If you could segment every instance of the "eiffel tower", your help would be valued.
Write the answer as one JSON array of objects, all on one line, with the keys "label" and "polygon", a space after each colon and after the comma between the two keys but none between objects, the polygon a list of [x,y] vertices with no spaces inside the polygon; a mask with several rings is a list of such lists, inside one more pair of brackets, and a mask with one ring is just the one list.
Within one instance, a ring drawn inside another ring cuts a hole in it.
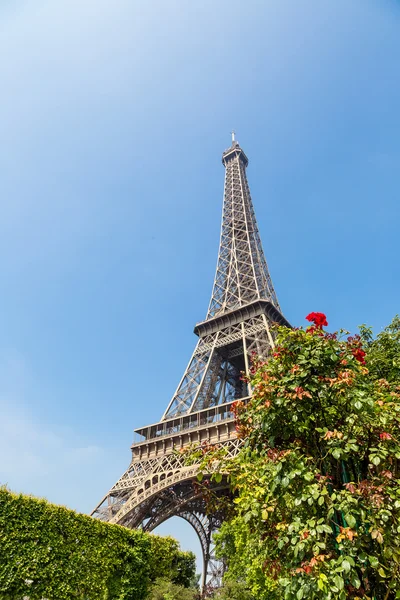
[{"label": "eiffel tower", "polygon": [[[203,554],[202,588],[207,590],[219,587],[225,566],[215,558],[212,534],[219,528],[224,517],[220,512],[209,514],[203,495],[196,484],[198,467],[194,465],[187,466],[179,450],[190,444],[202,445],[217,444],[225,446],[228,456],[235,457],[242,442],[236,435],[232,403],[239,399],[247,401],[252,393],[248,384],[242,380],[241,373],[250,371],[252,353],[265,358],[275,345],[270,323],[289,324],[282,315],[269,272],[262,247],[246,175],[248,160],[232,132],[232,145],[223,153],[222,160],[225,170],[224,199],[219,253],[213,289],[206,319],[195,326],[194,331],[198,338],[197,345],[174,395],[160,421],[152,425],[136,429],[134,434],[141,439],[132,444],[132,458],[129,467],[92,513],[97,518],[131,528],[142,528],[149,532],[172,516],[179,516],[191,524],[199,537]],[[214,492],[219,495],[230,494],[224,478],[219,484],[212,484]]]}]

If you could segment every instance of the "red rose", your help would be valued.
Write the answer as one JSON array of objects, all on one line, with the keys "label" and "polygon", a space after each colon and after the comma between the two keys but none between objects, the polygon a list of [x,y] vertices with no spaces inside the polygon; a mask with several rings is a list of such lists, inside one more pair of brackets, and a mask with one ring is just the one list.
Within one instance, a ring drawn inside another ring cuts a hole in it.
[{"label": "red rose", "polygon": [[310,321],[308,322],[313,322],[316,328],[320,329],[324,326],[328,326],[328,322],[327,321],[325,313],[313,312],[306,316],[306,320]]},{"label": "red rose", "polygon": [[366,352],[360,348],[357,348],[352,351],[354,358],[362,364],[365,364],[365,358]]},{"label": "red rose", "polygon": [[388,440],[392,439],[392,438],[391,434],[390,434],[386,432],[382,432],[381,434],[380,432],[380,439],[383,440]]}]

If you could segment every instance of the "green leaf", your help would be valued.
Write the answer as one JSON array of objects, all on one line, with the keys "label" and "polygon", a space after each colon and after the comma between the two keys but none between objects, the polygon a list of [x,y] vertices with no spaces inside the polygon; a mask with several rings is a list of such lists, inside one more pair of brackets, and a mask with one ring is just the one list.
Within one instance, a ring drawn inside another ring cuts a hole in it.
[{"label": "green leaf", "polygon": [[244,516],[244,522],[247,523],[249,522],[252,516],[252,514],[249,510],[249,512],[246,512]]},{"label": "green leaf", "polygon": [[302,600],[304,593],[304,589],[303,587],[299,589],[296,595],[297,600]]},{"label": "green leaf", "polygon": [[338,575],[334,577],[334,581],[335,585],[339,590],[342,590],[344,587],[344,582],[343,578]]},{"label": "green leaf", "polygon": [[369,555],[368,558],[370,564],[372,568],[377,568],[379,564],[379,563],[378,559],[374,556]]},{"label": "green leaf", "polygon": [[376,466],[380,464],[381,460],[379,457],[380,456],[375,455],[371,458],[371,462]]},{"label": "green leaf", "polygon": [[343,560],[342,565],[343,569],[347,572],[349,572],[351,570],[351,566],[349,562],[347,560]]},{"label": "green leaf", "polygon": [[356,524],[356,519],[350,514],[346,514],[345,517],[345,519],[349,527],[354,528]]}]

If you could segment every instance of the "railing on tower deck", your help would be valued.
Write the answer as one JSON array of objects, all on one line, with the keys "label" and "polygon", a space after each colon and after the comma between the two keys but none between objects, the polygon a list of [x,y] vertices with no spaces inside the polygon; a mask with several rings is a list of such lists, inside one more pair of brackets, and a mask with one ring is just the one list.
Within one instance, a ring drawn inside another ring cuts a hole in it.
[{"label": "railing on tower deck", "polygon": [[185,433],[191,430],[195,430],[220,423],[234,420],[234,415],[231,409],[233,403],[238,400],[245,403],[251,398],[247,396],[227,403],[204,409],[200,411],[193,413],[175,417],[158,423],[134,430],[134,445],[178,434]]}]

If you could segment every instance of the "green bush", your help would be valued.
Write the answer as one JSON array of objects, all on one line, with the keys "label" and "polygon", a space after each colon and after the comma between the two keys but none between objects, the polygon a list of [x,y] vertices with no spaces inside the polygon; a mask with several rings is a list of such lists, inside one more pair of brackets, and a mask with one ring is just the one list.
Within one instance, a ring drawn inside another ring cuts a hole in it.
[{"label": "green bush", "polygon": [[245,584],[238,581],[225,581],[223,586],[213,595],[213,600],[254,600],[254,597],[251,593],[247,588]]},{"label": "green bush", "polygon": [[149,559],[150,573],[151,579],[162,578],[169,580],[175,584],[185,587],[194,587],[197,580],[195,572],[196,567],[195,560],[195,555],[191,552],[179,551],[179,543],[173,537],[163,537],[151,535],[151,555]]},{"label": "green bush", "polygon": [[111,525],[39,499],[11,493],[6,488],[0,488],[0,598],[6,600],[19,600],[26,596],[33,600],[71,600],[143,600],[147,598],[152,583],[158,576],[188,586],[195,575],[194,554],[179,551],[178,543],[171,538],[163,538],[115,525]]},{"label": "green bush", "polygon": [[155,581],[150,593],[149,600],[195,600],[198,596],[198,595],[195,589],[188,589],[180,585],[177,585],[163,578],[160,578]]}]

